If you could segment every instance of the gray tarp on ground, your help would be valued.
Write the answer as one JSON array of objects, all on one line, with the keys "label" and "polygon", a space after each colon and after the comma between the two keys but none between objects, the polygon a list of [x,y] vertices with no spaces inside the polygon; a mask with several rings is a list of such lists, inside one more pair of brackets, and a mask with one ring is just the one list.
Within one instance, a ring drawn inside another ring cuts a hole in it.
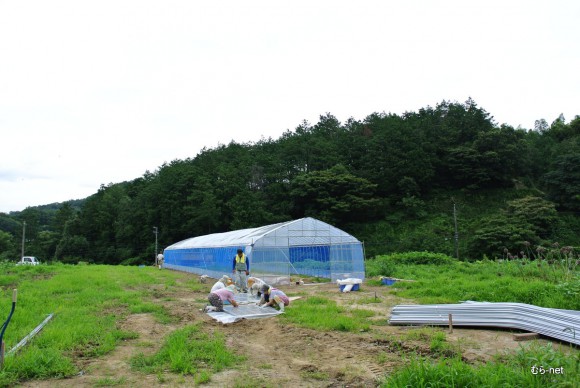
[{"label": "gray tarp on ground", "polygon": [[271,307],[260,307],[255,304],[240,304],[237,308],[230,305],[224,306],[224,312],[210,312],[207,314],[214,319],[224,324],[231,323],[244,319],[254,319],[272,317],[281,314],[281,312]]},{"label": "gray tarp on ground", "polygon": [[271,307],[262,307],[255,305],[260,299],[247,293],[236,293],[234,299],[239,303],[239,307],[235,308],[229,304],[224,305],[224,312],[210,312],[207,314],[214,319],[222,323],[232,323],[244,319],[254,319],[272,317],[281,314],[281,312]]}]

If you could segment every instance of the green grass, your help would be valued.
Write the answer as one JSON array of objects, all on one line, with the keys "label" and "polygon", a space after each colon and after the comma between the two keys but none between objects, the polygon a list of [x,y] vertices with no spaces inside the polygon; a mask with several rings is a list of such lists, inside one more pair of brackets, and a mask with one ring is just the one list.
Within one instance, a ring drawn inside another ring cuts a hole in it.
[{"label": "green grass", "polygon": [[404,340],[414,341],[421,340],[431,341],[435,336],[441,340],[445,340],[445,333],[441,331],[443,329],[431,327],[425,326],[427,327],[422,327],[410,329],[403,333],[401,337]]},{"label": "green grass", "polygon": [[310,379],[323,381],[329,379],[329,375],[327,372],[317,371],[305,371],[300,373],[303,378]]},{"label": "green grass", "polygon": [[96,387],[107,387],[125,385],[127,381],[125,377],[116,378],[110,377],[107,377],[99,379],[94,383],[95,388]]},{"label": "green grass", "polygon": [[320,297],[307,297],[309,298],[297,300],[292,304],[292,308],[287,308],[285,313],[282,318],[297,325],[317,330],[326,331],[358,332],[370,330],[370,325],[366,322],[368,317],[375,315],[375,313],[369,310],[357,309],[350,310],[339,306],[334,301]]},{"label": "green grass", "polygon": [[[470,365],[457,358],[434,360],[416,357],[408,360],[407,366],[397,371],[385,380],[382,386],[391,388],[404,387],[434,388],[459,387],[519,387],[523,388],[532,387],[577,387],[577,378],[580,372],[580,353],[573,357],[567,356],[564,351],[554,349],[549,346],[542,346],[536,345],[527,349],[521,348],[515,355],[499,357],[496,361],[481,365]],[[549,373],[532,374],[532,366],[541,366],[547,370],[551,368],[563,368],[563,374]]]},{"label": "green grass", "polygon": [[[580,277],[577,273],[572,280],[565,282],[551,280],[551,272],[559,270],[555,268],[549,269],[550,277],[546,277],[545,268],[535,263],[528,263],[524,265],[517,261],[504,262],[484,261],[471,263],[454,261],[447,264],[436,265],[432,264],[418,265],[401,264],[397,266],[393,277],[416,280],[415,282],[397,282],[393,292],[398,297],[413,298],[423,304],[452,303],[467,300],[495,302],[515,302],[531,304],[544,307],[580,310]],[[555,279],[564,279],[556,275]]]},{"label": "green grass", "polygon": [[356,301],[357,304],[368,304],[381,303],[381,298],[379,297],[369,296],[371,297],[363,297],[357,300]]},{"label": "green grass", "polygon": [[138,370],[147,373],[161,373],[165,370],[180,374],[194,376],[195,382],[199,384],[210,381],[212,373],[218,372],[241,361],[241,357],[235,355],[226,347],[223,335],[216,333],[209,335],[203,332],[197,324],[175,331],[170,334],[161,348],[156,354],[147,357],[141,353],[131,359],[131,366],[134,370]]},{"label": "green grass", "polygon": [[163,322],[169,316],[161,308],[143,301],[144,290],[153,285],[173,283],[177,274],[168,271],[155,272],[153,268],[91,265],[79,266],[56,264],[35,266],[5,266],[0,281],[3,285],[0,294],[0,320],[5,321],[11,307],[12,288],[18,288],[18,298],[14,315],[6,330],[4,339],[7,352],[43,321],[48,314],[54,313],[52,320],[23,348],[15,355],[6,357],[5,366],[0,372],[0,386],[7,386],[26,379],[62,378],[79,373],[72,360],[77,357],[97,357],[112,351],[119,342],[125,339],[136,338],[137,334],[117,329],[116,322],[130,312],[151,312]]},{"label": "green grass", "polygon": [[[580,310],[580,276],[577,271],[570,276],[561,267],[543,262],[532,262],[525,260],[504,261],[500,262],[486,260],[472,263],[455,261],[443,262],[439,264],[407,264],[391,262],[383,265],[379,262],[387,257],[379,257],[370,266],[370,271],[391,270],[390,276],[405,279],[414,280],[414,282],[397,282],[390,292],[396,296],[413,299],[422,304],[456,303],[466,300],[498,302],[517,302],[552,308]],[[391,342],[394,348],[401,343],[399,351],[405,351],[402,344],[411,341],[419,341],[428,344],[432,359],[412,357],[384,383],[384,387],[539,387],[578,387],[576,379],[580,371],[580,353],[573,349],[570,354],[547,347],[536,346],[526,350],[522,348],[516,355],[499,357],[497,361],[485,364],[470,365],[460,359],[459,344],[452,346],[446,340],[444,332],[426,328],[410,331]],[[565,375],[550,374],[535,375],[530,371],[533,365],[556,368],[564,367]]]},{"label": "green grass", "polygon": [[151,303],[141,302],[134,305],[129,308],[130,313],[135,314],[146,313],[150,313],[161,323],[169,323],[175,321],[175,318],[171,317],[166,310],[162,306]]},{"label": "green grass", "polygon": [[258,387],[263,388],[275,388],[279,387],[279,384],[275,384],[269,381],[264,378],[259,378],[251,375],[244,373],[238,377],[236,377],[233,383],[232,388],[254,388]]},{"label": "green grass", "polygon": [[[17,354],[6,358],[5,368],[0,371],[0,386],[13,386],[24,380],[65,378],[79,373],[73,360],[80,358],[95,358],[112,351],[121,340],[139,338],[137,333],[118,329],[117,322],[132,313],[152,313],[159,322],[172,322],[172,316],[160,306],[174,286],[202,292],[208,288],[195,278],[170,271],[158,271],[151,267],[47,265],[19,267],[0,264],[0,320],[5,320],[11,306],[12,288],[18,288],[18,305],[5,337],[7,351],[29,333],[50,313],[55,313],[54,317],[36,337]],[[396,264],[392,277],[417,280],[413,282],[398,282],[387,290],[392,295],[414,299],[419,303],[453,303],[467,299],[485,301],[530,303],[540,306],[580,310],[580,276],[576,275],[565,281],[558,277],[557,268],[536,266],[531,263],[486,261],[470,263],[452,261],[436,264]],[[390,347],[404,357],[412,351],[412,347],[405,346],[405,341],[420,341],[422,349],[429,347],[431,359],[412,357],[385,382],[386,386],[457,386],[570,386],[571,376],[579,372],[579,352],[570,351],[571,356],[543,347],[524,350],[513,356],[504,356],[487,365],[467,365],[457,357],[459,345],[451,346],[442,330],[427,328],[409,331],[389,341]],[[167,377],[167,371],[185,376],[196,385],[209,382],[213,373],[244,361],[227,349],[219,332],[206,334],[196,325],[169,334],[161,349],[152,356],[139,355],[131,360],[132,368],[156,375],[159,383],[175,382],[175,376]],[[295,301],[278,320],[315,330],[354,333],[370,330],[369,318],[376,314],[363,308],[365,304],[376,303],[372,296],[363,297],[351,306],[343,306],[321,296],[311,296]],[[529,369],[536,364],[551,367],[564,367],[565,375],[533,376]],[[107,376],[94,384],[103,386],[124,385],[126,381]],[[236,380],[235,386],[250,386],[252,382],[264,387],[267,382],[249,379]],[[414,254],[408,257],[434,259],[438,257]],[[323,375],[308,374],[301,377],[314,380]],[[137,346],[152,347],[152,343],[142,342]],[[378,360],[388,359],[385,353]]]}]

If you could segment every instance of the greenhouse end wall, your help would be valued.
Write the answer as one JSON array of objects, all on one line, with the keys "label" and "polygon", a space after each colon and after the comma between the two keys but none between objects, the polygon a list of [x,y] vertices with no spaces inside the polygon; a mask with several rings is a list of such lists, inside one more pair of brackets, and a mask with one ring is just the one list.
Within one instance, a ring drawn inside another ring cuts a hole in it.
[{"label": "greenhouse end wall", "polygon": [[261,275],[267,277],[268,275],[305,276],[328,278],[333,281],[350,277],[364,279],[364,261],[362,244],[346,244],[290,247],[262,247],[254,249],[251,257],[252,271],[256,276]]}]

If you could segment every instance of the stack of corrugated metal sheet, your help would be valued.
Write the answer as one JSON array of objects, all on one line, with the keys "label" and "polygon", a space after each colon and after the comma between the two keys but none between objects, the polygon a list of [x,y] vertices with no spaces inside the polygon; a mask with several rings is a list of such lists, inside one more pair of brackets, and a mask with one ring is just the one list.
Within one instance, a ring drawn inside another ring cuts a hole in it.
[{"label": "stack of corrugated metal sheet", "polygon": [[393,308],[389,322],[393,325],[449,325],[449,314],[452,314],[452,322],[454,326],[476,326],[497,327],[518,329],[532,332],[574,344],[580,345],[580,311],[545,308],[521,303],[501,303],[473,302],[472,301],[459,304],[425,305],[398,305]]}]

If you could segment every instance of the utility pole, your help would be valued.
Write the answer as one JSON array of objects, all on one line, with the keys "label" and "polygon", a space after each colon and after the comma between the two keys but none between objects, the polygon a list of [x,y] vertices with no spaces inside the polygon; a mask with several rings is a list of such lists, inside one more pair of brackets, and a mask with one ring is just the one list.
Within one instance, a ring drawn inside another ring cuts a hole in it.
[{"label": "utility pole", "polygon": [[153,232],[155,235],[155,250],[154,254],[155,260],[155,266],[158,266],[157,258],[158,242],[158,229],[157,227],[153,227]]},{"label": "utility pole", "polygon": [[458,232],[457,219],[456,206],[454,198],[452,198],[453,204],[453,211],[454,225],[454,229],[455,231],[454,236],[455,248],[456,258],[459,259],[458,246]]},{"label": "utility pole", "polygon": [[24,256],[25,250],[25,237],[26,223],[27,222],[23,221],[23,229],[22,238],[21,255],[21,259],[22,261]]}]

